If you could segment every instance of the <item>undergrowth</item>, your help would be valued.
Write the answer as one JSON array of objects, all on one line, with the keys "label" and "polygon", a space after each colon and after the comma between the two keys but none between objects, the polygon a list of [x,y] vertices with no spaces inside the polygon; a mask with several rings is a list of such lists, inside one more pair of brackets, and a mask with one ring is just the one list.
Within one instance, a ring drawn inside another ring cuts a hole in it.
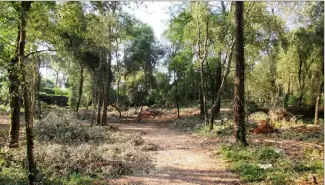
[{"label": "undergrowth", "polygon": [[230,162],[230,168],[235,172],[239,174],[244,181],[253,184],[272,184],[276,185],[297,184],[297,180],[301,180],[306,181],[311,174],[315,176],[319,181],[323,181],[323,166],[324,164],[321,158],[315,159],[308,159],[308,155],[306,158],[297,159],[288,157],[284,151],[278,148],[270,146],[259,144],[252,144],[248,147],[244,147],[239,145],[233,144],[223,144],[218,151],[224,158]]},{"label": "undergrowth", "polygon": [[197,116],[192,116],[194,117],[186,117],[179,119],[176,120],[171,124],[172,128],[179,130],[177,131],[186,132],[193,132],[199,130],[201,127],[202,129],[203,123],[204,121]]},{"label": "undergrowth", "polygon": [[[151,143],[147,143],[137,134],[127,134],[119,132],[112,132],[108,130],[108,127],[81,125],[75,114],[65,113],[59,112],[50,112],[45,119],[35,124],[35,146],[34,151],[36,164],[38,168],[37,181],[43,184],[91,184],[95,179],[113,178],[128,174],[139,173],[147,173],[152,166],[149,156],[145,151]],[[0,184],[22,184],[26,184],[27,177],[26,174],[26,149],[23,144],[17,149],[11,149],[7,152],[2,151],[0,157]]]}]

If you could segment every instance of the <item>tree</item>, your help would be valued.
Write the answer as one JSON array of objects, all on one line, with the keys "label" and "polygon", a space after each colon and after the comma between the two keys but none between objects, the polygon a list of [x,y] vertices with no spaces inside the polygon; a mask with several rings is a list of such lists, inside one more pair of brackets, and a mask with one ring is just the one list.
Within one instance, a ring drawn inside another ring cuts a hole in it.
[{"label": "tree", "polygon": [[236,31],[236,72],[235,79],[234,102],[234,132],[236,140],[241,142],[244,146],[248,145],[246,138],[245,117],[245,88],[244,83],[245,73],[244,68],[245,70],[244,59],[244,32],[243,27],[244,29],[243,8],[243,2],[238,0],[235,4],[235,9]]},{"label": "tree", "polygon": [[[208,53],[208,48],[207,48],[209,37],[209,19],[206,11],[208,10],[203,9],[208,7],[206,7],[206,3],[203,3],[197,2],[196,18],[197,38],[197,45],[196,43],[197,51],[197,57],[199,61],[200,65],[200,69],[201,89],[201,94],[203,102],[204,115],[205,123],[208,124],[208,119],[207,100],[207,92],[205,76],[205,65]],[[205,15],[200,15],[203,17],[201,21],[203,21],[205,25],[205,34],[203,43],[202,44],[201,32],[201,28],[199,16],[199,12],[201,12],[201,11],[205,12]]]}]

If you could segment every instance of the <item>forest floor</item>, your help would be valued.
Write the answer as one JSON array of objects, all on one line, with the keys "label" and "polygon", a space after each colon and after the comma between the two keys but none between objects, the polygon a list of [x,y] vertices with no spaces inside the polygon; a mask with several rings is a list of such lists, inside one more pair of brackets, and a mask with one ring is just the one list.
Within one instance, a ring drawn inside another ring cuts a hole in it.
[{"label": "forest floor", "polygon": [[140,133],[145,140],[150,141],[158,146],[158,151],[152,151],[155,168],[151,170],[149,174],[136,176],[126,176],[119,179],[109,181],[114,184],[145,184],[156,185],[160,184],[179,185],[189,185],[198,184],[202,185],[223,184],[240,184],[238,176],[232,173],[226,169],[226,163],[222,159],[211,156],[216,147],[217,143],[206,145],[205,140],[196,136],[191,135],[187,133],[181,133],[171,129],[166,122],[154,122],[146,121],[143,123],[125,122],[117,123],[113,123],[113,125],[118,127],[121,131],[132,133]]},{"label": "forest floor", "polygon": [[[117,127],[120,133],[129,133],[133,135],[140,135],[145,141],[154,145],[154,149],[149,149],[145,151],[149,156],[149,162],[153,164],[148,171],[119,176],[114,178],[92,179],[90,184],[135,185],[143,185],[174,184],[189,185],[198,184],[203,185],[224,184],[310,184],[323,183],[324,147],[324,132],[323,125],[314,126],[304,123],[293,125],[276,133],[264,134],[248,134],[249,147],[245,148],[236,145],[232,133],[232,124],[230,120],[222,124],[217,122],[212,133],[202,126],[202,121],[198,117],[199,110],[195,108],[186,108],[181,110],[182,119],[178,119],[175,110],[164,112],[160,110],[161,115],[146,117],[139,124],[133,111],[122,112],[123,118],[119,119],[114,111],[109,111],[109,125]],[[9,122],[7,113],[2,112],[0,116],[0,149],[8,135]],[[254,122],[265,119],[266,115],[256,114],[249,118],[248,129],[255,127]],[[91,111],[81,110],[78,119],[88,126]],[[21,139],[23,144],[25,126],[21,125]],[[222,110],[224,117],[229,117],[229,110]],[[82,182],[77,184],[86,184]]]}]

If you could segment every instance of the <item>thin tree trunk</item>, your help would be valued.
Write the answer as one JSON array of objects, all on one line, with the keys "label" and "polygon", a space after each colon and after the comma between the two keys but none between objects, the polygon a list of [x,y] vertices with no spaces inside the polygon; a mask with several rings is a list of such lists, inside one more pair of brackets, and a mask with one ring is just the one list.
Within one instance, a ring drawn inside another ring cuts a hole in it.
[{"label": "thin tree trunk", "polygon": [[41,61],[39,57],[38,59],[38,74],[37,89],[37,93],[38,107],[39,111],[38,114],[39,112],[38,116],[40,120],[41,118],[42,112],[41,105],[40,96],[41,80],[42,77],[40,71],[41,65]]},{"label": "thin tree trunk", "polygon": [[[221,58],[221,53],[219,53],[220,60],[221,61],[216,64],[216,69],[215,86],[216,86],[215,89],[212,90],[217,93],[218,93],[220,89],[222,81],[222,76],[221,71],[222,73]],[[216,98],[219,98],[219,104],[218,102],[217,107],[215,111],[216,111],[216,114],[219,118],[220,110],[220,100],[221,96],[217,96],[219,97],[213,97],[214,102]]]},{"label": "thin tree trunk", "polygon": [[[96,74],[95,80],[95,84],[94,91],[95,93],[93,97],[93,102],[94,100],[93,106],[94,104],[93,108],[93,112],[91,122],[91,126],[93,126],[93,122],[95,118],[96,108],[97,105],[99,104],[100,100],[100,88],[98,88],[99,81],[99,77],[101,66],[101,50],[99,53],[99,57],[98,70]],[[98,99],[97,104],[94,102],[96,102],[96,99]],[[99,112],[99,118],[100,116],[100,110]],[[97,124],[99,124],[98,122],[97,120]],[[98,121],[98,116],[97,119]]]},{"label": "thin tree trunk", "polygon": [[234,130],[235,138],[239,141],[244,145],[247,146],[248,144],[246,139],[245,118],[245,88],[244,83],[245,73],[244,68],[245,70],[244,59],[244,42],[243,21],[244,23],[243,16],[243,2],[241,1],[237,1],[236,3],[235,1],[236,9],[235,13],[236,25],[236,70],[235,79],[234,102]]},{"label": "thin tree trunk", "polygon": [[[108,29],[108,33],[109,37],[108,42],[108,49],[109,47],[108,53],[108,57],[106,67],[106,81],[104,89],[104,93],[103,106],[102,120],[101,125],[107,125],[107,109],[109,104],[108,103],[109,99],[110,89],[112,78],[111,68],[112,52],[112,45],[111,41],[112,35],[111,37],[112,30],[112,26],[113,25],[109,24]],[[115,13],[115,7],[116,9],[115,5],[112,9],[113,13],[113,16]]]},{"label": "thin tree trunk", "polygon": [[175,82],[176,94],[176,98],[175,96],[176,101],[177,113],[177,118],[180,119],[180,116],[179,111],[180,113],[179,108],[179,103],[178,88],[177,82],[178,78],[176,81],[176,71],[174,68],[174,78]]},{"label": "thin tree trunk", "polygon": [[80,63],[80,74],[79,89],[79,95],[77,104],[76,109],[75,111],[78,112],[82,96],[83,87],[84,77],[84,68]]},{"label": "thin tree trunk", "polygon": [[[199,20],[198,11],[196,15],[197,33],[197,49],[198,47],[197,56],[198,60],[199,58],[200,64],[200,74],[201,86],[201,90],[203,101],[204,117],[206,126],[208,124],[208,120],[207,103],[207,92],[206,90],[205,79],[204,64],[206,60],[207,56],[207,50],[208,32],[208,19],[206,22],[206,32],[204,40],[204,46],[203,51],[204,53],[202,57],[201,54],[201,42],[200,44],[201,36],[201,32],[199,22]],[[197,6],[199,6],[199,3],[201,2],[197,2]]]},{"label": "thin tree trunk", "polygon": [[304,96],[303,92],[301,92],[299,98],[299,114],[303,113],[302,112],[302,108],[303,96]]},{"label": "thin tree trunk", "polygon": [[321,97],[323,93],[324,81],[324,62],[322,65],[322,72],[321,72],[322,74],[320,78],[321,82],[318,94],[316,101],[315,109],[315,113],[314,124],[318,124],[319,119],[319,115],[320,103]]},{"label": "thin tree trunk", "polygon": [[217,110],[218,108],[220,112],[220,99],[221,93],[223,89],[226,79],[230,71],[231,61],[232,61],[233,49],[235,43],[234,42],[230,48],[230,52],[228,61],[226,70],[221,83],[219,89],[217,93],[217,98],[216,96],[215,101],[211,109],[210,127],[209,128],[210,131],[213,130],[213,126],[216,113],[217,115]]},{"label": "thin tree trunk", "polygon": [[203,102],[203,110],[205,123],[207,123],[208,117],[207,108],[207,104],[206,89],[205,83],[204,72],[204,67],[203,67],[204,65],[202,61],[201,62],[200,66],[201,72],[200,76],[201,78],[201,91]]},{"label": "thin tree trunk", "polygon": [[138,114],[137,118],[137,122],[140,123],[141,119],[141,114],[143,109],[143,105],[141,105],[140,112]]},{"label": "thin tree trunk", "polygon": [[201,89],[201,85],[198,89],[199,98],[200,104],[200,117],[201,119],[204,118],[204,108],[203,97]]},{"label": "thin tree trunk", "polygon": [[117,84],[117,92],[116,105],[118,108],[119,104],[119,95],[120,91],[119,93],[120,79],[121,79],[120,75],[120,71],[119,66],[120,68],[119,64],[118,53],[119,46],[118,39],[116,36],[116,50],[115,55],[116,59],[117,71],[118,75]]},{"label": "thin tree trunk", "polygon": [[96,121],[99,126],[101,123],[101,110],[103,103],[103,94],[101,90],[99,88],[98,101],[97,116],[97,117]]},{"label": "thin tree trunk", "polygon": [[119,113],[119,118],[121,118],[122,117],[121,112],[117,106],[113,104],[110,104],[112,107],[116,109]]}]

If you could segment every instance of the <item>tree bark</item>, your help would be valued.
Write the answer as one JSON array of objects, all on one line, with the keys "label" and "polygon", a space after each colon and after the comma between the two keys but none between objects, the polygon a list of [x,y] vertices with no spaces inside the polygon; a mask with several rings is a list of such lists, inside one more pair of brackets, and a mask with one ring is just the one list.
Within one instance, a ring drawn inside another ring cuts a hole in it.
[{"label": "tree bark", "polygon": [[79,89],[79,95],[77,104],[76,109],[75,111],[78,112],[82,96],[83,87],[84,77],[84,68],[80,63],[80,74]]},{"label": "tree bark", "polygon": [[[138,114],[137,118],[137,122],[140,123],[141,121],[141,114],[143,109],[143,105],[141,105],[140,112]],[[135,108],[135,110],[136,110],[136,109]]]},{"label": "tree bark", "polygon": [[[20,34],[19,47],[19,52],[18,54],[19,58],[19,62],[21,66],[21,69],[23,73],[22,77],[23,81],[23,93],[24,103],[25,115],[26,135],[27,153],[28,171],[28,175],[29,185],[34,185],[36,178],[36,168],[33,151],[34,146],[33,137],[33,126],[35,110],[35,100],[34,102],[35,94],[35,67],[31,72],[29,83],[26,79],[27,74],[30,70],[29,69],[27,73],[25,61],[25,55],[24,51],[26,42],[26,34],[27,14],[30,8],[32,2],[21,2],[22,9],[21,16],[20,20],[21,20]],[[34,68],[34,63],[33,66]]]},{"label": "tree bark", "polygon": [[103,105],[103,94],[101,90],[100,89],[99,87],[98,99],[98,103],[97,106],[98,104],[97,113],[97,117],[96,121],[99,126],[101,123],[101,109]]},{"label": "tree bark", "polygon": [[25,116],[26,134],[27,153],[28,169],[29,174],[28,175],[29,183],[30,185],[34,185],[34,183],[36,179],[36,167],[34,159],[33,148],[34,150],[34,144],[33,125],[34,121],[35,105],[33,100],[35,96],[34,88],[35,84],[35,75],[33,75],[32,79],[30,84],[27,84],[26,78],[25,76],[27,72],[26,70],[24,77],[23,76],[24,83],[23,87],[24,101]]},{"label": "tree bark", "polygon": [[245,70],[244,59],[244,42],[243,21],[244,23],[243,16],[243,3],[242,1],[238,1],[234,3],[236,7],[235,13],[236,25],[236,70],[235,79],[234,102],[234,132],[236,140],[241,142],[243,145],[247,146],[248,144],[246,139],[245,118],[245,92],[244,83],[245,73],[244,68]]},{"label": "tree bark", "polygon": [[201,87],[200,85],[198,88],[199,99],[200,105],[200,117],[201,119],[204,118],[204,108],[203,97]]},{"label": "tree bark", "polygon": [[15,58],[10,61],[8,73],[9,73],[9,89],[10,97],[9,101],[10,109],[10,124],[9,139],[8,144],[9,148],[19,147],[19,140],[20,120],[20,99],[21,99],[19,90],[20,82],[18,76],[18,58]]},{"label": "tree bark", "polygon": [[40,72],[41,64],[41,60],[42,59],[38,58],[38,73],[37,88],[37,92],[38,108],[39,109],[38,112],[39,110],[38,114],[38,118],[41,119],[42,113],[41,105],[40,96],[41,81],[42,77]]},{"label": "tree bark", "polygon": [[322,72],[321,72],[322,74],[320,78],[321,82],[318,94],[316,101],[315,109],[315,113],[314,124],[318,124],[319,119],[319,115],[320,103],[321,97],[323,93],[324,83],[324,63],[322,63]]},{"label": "tree bark", "polygon": [[175,82],[176,94],[175,98],[176,100],[177,114],[177,118],[180,119],[179,102],[178,88],[177,81],[179,79],[176,79],[176,71],[174,68],[174,78]]},{"label": "tree bark", "polygon": [[111,51],[109,51],[108,54],[108,59],[106,67],[106,82],[104,88],[103,106],[103,110],[102,117],[101,125],[107,125],[107,108],[109,104],[108,105],[109,97],[109,93],[111,82]]}]

